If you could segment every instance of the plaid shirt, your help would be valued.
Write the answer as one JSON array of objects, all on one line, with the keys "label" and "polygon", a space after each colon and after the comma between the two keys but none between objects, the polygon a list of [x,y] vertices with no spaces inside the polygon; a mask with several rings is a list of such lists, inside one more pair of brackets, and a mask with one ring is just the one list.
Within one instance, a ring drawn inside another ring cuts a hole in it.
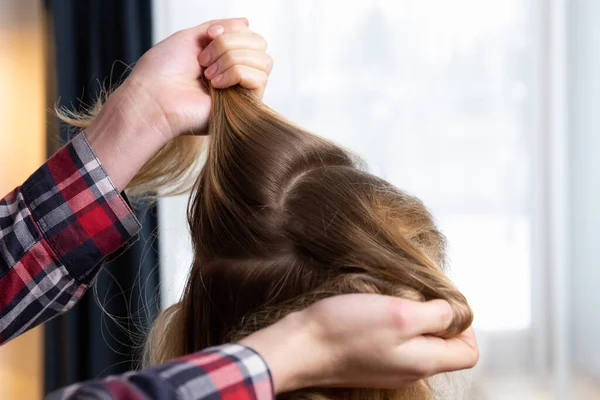
[{"label": "plaid shirt", "polygon": [[[94,280],[105,258],[135,240],[140,225],[126,201],[117,191],[84,136],[80,134],[55,154],[21,186],[0,200],[0,345],[34,327],[71,308]],[[74,385],[50,395],[50,399],[208,399],[273,399],[274,395],[269,370],[262,358],[250,349],[240,345],[224,345],[184,357],[165,364],[140,371]]]}]

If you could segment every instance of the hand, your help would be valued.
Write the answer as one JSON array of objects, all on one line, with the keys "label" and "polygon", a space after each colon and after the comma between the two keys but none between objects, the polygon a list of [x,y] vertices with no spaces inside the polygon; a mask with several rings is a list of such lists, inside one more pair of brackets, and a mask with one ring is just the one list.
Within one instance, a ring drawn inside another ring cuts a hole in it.
[{"label": "hand", "polygon": [[446,301],[436,300],[424,303],[372,294],[350,294],[324,299],[301,311],[290,315],[273,325],[249,336],[239,342],[260,353],[271,369],[276,393],[294,390],[304,387],[323,386],[380,388],[395,389],[435,374],[474,367],[478,360],[478,347],[471,328],[454,338],[444,339],[433,336],[447,328],[452,319],[452,309]]},{"label": "hand", "polygon": [[206,133],[208,117],[211,106],[211,98],[198,79],[203,73],[215,88],[226,88],[238,84],[255,92],[258,97],[262,98],[273,62],[270,56],[266,54],[266,40],[248,28],[248,21],[243,18],[210,21],[196,27],[177,32],[159,43],[147,52],[139,61],[124,84],[134,92],[129,95],[134,98],[144,97],[154,102],[156,112],[150,115],[163,130],[169,140],[183,133]]},{"label": "hand", "polygon": [[[141,58],[125,82],[109,97],[100,113],[85,130],[89,142],[117,189],[122,191],[143,165],[174,137],[186,133],[206,133],[211,104],[211,99],[200,80],[202,73],[209,79],[214,87],[223,88],[239,84],[254,91],[260,98],[264,92],[266,81],[272,67],[272,60],[265,52],[266,45],[263,38],[249,30],[247,20],[242,18],[210,21],[196,27],[177,32],[156,45]],[[209,67],[203,72],[203,65]]]}]

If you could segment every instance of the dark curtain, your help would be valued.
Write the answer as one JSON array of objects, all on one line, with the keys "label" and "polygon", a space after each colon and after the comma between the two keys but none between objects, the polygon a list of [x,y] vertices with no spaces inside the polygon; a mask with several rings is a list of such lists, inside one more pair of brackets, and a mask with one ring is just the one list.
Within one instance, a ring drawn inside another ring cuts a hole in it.
[{"label": "dark curtain", "polygon": [[[158,260],[156,234],[156,210],[138,207],[136,212],[143,226],[140,240],[118,257],[106,263],[95,284],[71,311],[45,324],[45,391],[49,392],[75,382],[124,372],[136,368],[145,333],[158,308]],[[151,0],[47,0],[46,4],[52,28],[56,78],[56,97],[63,106],[78,109],[94,103],[103,87],[113,86],[124,79],[129,65],[133,64],[151,45]],[[60,134],[62,141],[68,140],[71,131],[61,124]]]}]

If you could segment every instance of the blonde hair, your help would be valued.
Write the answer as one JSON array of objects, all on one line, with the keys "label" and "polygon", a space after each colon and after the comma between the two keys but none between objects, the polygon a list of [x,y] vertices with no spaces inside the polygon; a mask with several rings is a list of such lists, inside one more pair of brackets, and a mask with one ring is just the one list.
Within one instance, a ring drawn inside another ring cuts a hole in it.
[{"label": "blonde hair", "polygon": [[[165,197],[179,195],[187,193],[191,190],[201,162],[201,155],[205,139],[191,130],[190,135],[180,136],[172,140],[155,154],[132,179],[125,190],[128,195],[134,200],[152,200],[158,197]],[[84,131],[101,112],[103,105],[111,92],[103,89],[95,104],[82,112],[76,112],[64,107],[55,107],[55,112],[58,118],[70,126]]]},{"label": "blonde hair", "polygon": [[[144,364],[161,363],[207,347],[235,341],[323,298],[346,293],[378,293],[419,300],[446,299],[454,309],[454,318],[448,329],[438,335],[445,338],[456,336],[471,325],[473,314],[466,300],[443,272],[445,261],[445,239],[436,227],[430,214],[418,199],[397,189],[385,181],[364,171],[358,158],[338,146],[287,121],[259,101],[248,91],[238,86],[224,90],[209,89],[212,100],[206,160],[200,171],[191,173],[200,155],[200,146],[187,146],[198,138],[182,137],[164,149],[142,169],[128,187],[132,193],[159,191],[173,179],[182,180],[196,176],[188,206],[188,219],[194,252],[194,260],[182,300],[162,313],[155,322],[147,343]],[[401,390],[322,388],[309,388],[279,396],[296,399],[431,399],[434,393],[425,379]],[[180,188],[189,187],[189,182],[177,182]]]}]

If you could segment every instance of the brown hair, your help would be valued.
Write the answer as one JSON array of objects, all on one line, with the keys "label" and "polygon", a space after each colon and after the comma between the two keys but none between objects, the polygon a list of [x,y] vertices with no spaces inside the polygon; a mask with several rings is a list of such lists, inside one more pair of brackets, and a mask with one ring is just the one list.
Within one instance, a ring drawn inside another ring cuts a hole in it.
[{"label": "brown hair", "polygon": [[[148,363],[158,363],[211,346],[235,341],[323,298],[345,293],[379,293],[420,300],[447,299],[454,308],[454,321],[442,337],[456,336],[471,324],[472,313],[464,297],[443,273],[445,242],[443,235],[437,230],[430,214],[418,199],[398,190],[383,180],[364,171],[359,160],[347,151],[287,121],[260,102],[248,91],[240,87],[210,91],[213,103],[206,161],[195,183],[188,207],[188,221],[192,237],[194,260],[183,299],[159,316],[148,344]],[[305,389],[285,396],[301,398],[428,399],[432,393],[425,381],[403,390],[345,389]]]},{"label": "brown hair", "polygon": [[[188,207],[188,220],[194,251],[194,260],[182,300],[162,313],[155,323],[147,344],[145,364],[160,363],[207,347],[235,341],[323,298],[346,293],[379,293],[424,301],[432,299],[448,299],[454,310],[454,320],[441,337],[452,337],[466,329],[472,322],[472,313],[464,297],[443,273],[445,240],[434,224],[432,217],[420,201],[363,170],[359,159],[338,146],[287,121],[260,102],[248,91],[238,86],[224,90],[210,89],[213,105],[211,115],[206,160],[194,184]],[[429,399],[434,395],[425,380],[402,390],[311,388],[280,396],[289,398],[360,399]],[[197,138],[184,136],[141,171],[142,180],[133,181],[132,188],[137,192],[161,189],[167,176],[183,176],[198,155],[161,174],[160,164],[166,160],[176,160],[183,143],[188,142],[198,149]]]}]

